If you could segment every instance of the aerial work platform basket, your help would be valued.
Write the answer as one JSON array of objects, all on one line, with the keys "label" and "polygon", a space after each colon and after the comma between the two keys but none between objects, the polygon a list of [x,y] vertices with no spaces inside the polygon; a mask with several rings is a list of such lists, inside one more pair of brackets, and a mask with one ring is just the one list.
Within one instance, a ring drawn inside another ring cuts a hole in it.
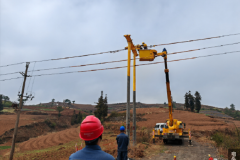
[{"label": "aerial work platform basket", "polygon": [[142,61],[153,61],[155,58],[155,54],[156,56],[157,52],[156,50],[151,50],[145,49],[147,50],[139,50],[139,60]]}]

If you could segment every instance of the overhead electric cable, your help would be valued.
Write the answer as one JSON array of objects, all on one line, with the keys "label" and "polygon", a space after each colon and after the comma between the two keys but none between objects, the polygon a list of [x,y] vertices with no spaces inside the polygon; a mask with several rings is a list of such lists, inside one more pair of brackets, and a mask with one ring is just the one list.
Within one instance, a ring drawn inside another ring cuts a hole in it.
[{"label": "overhead electric cable", "polygon": [[[90,54],[81,55],[77,56],[67,57],[52,59],[41,60],[35,61],[29,61],[30,63],[35,62],[44,62],[49,61],[60,60],[74,58],[84,57],[89,56],[102,54],[107,53],[114,53],[119,52],[127,49],[120,49],[118,50],[103,52],[96,53]],[[27,62],[19,62],[21,63],[17,63],[6,65],[0,66],[1,67],[5,67],[14,65],[23,64]]]},{"label": "overhead electric cable", "polygon": [[[103,70],[117,69],[121,68],[125,68],[128,66],[121,66],[119,67],[106,68],[100,69],[87,70],[81,71],[74,71],[70,72],[54,73],[47,74],[35,75],[32,76],[41,76],[50,75],[65,74],[73,73],[86,72],[96,71]],[[227,54],[240,52],[240,51],[230,51],[232,52],[227,52],[215,54],[206,55],[202,56],[193,57],[189,58],[179,59],[169,61],[167,62],[172,62],[185,60],[189,60],[199,58],[214,56]],[[135,65],[138,66],[149,65],[161,63],[165,63],[163,61],[161,62],[156,62],[143,64]],[[0,80],[1,81],[16,79],[22,78],[24,77],[15,77],[17,78],[13,78]]]},{"label": "overhead electric cable", "polygon": [[[113,61],[103,62],[88,64],[81,65],[71,66],[60,67],[52,68],[42,69],[34,70],[31,72],[36,71],[34,72],[39,71],[49,70],[60,69],[68,68],[77,67],[81,67],[93,65],[100,65],[102,64],[113,63],[127,61],[127,59],[123,59],[125,60]],[[226,46],[231,45],[240,44],[240,42],[235,42],[237,43],[232,43],[220,45],[207,47],[195,49],[183,51],[177,52],[168,53],[168,55],[171,55],[181,53],[191,52],[194,51],[208,49],[213,48]],[[14,72],[10,73],[0,74],[1,75],[7,75],[19,73],[20,72]],[[138,59],[140,58],[135,58]],[[131,60],[133,60],[132,58]],[[35,67],[35,64],[34,65]]]},{"label": "overhead electric cable", "polygon": [[26,92],[27,94],[29,86],[31,82],[32,76],[35,66],[36,62],[35,61],[34,66],[32,70],[31,76],[27,87]]},{"label": "overhead electric cable", "polygon": [[186,41],[182,41],[170,43],[163,44],[151,45],[147,46],[151,48],[152,47],[160,46],[165,45],[169,45],[181,43],[193,42],[198,41],[207,40],[216,38],[220,38],[230,36],[240,35],[240,33],[234,33],[236,34],[231,34],[219,36],[205,38],[199,39],[190,40]]},{"label": "overhead electric cable", "polygon": [[[206,40],[217,38],[220,38],[230,36],[240,35],[240,33],[234,33],[236,34],[231,34],[219,36],[211,37],[206,38],[198,39],[183,41],[176,42],[163,44],[161,44],[147,46],[151,48],[152,47],[160,46],[165,45],[169,45],[181,43],[185,43],[197,41]],[[128,48],[123,48],[125,49],[122,49],[111,51],[96,53],[83,55],[68,57],[58,58],[54,59],[50,59],[35,61],[29,61],[32,62],[43,62],[47,61],[60,60],[72,58],[76,58],[88,56],[97,55],[107,53],[114,53],[122,51],[127,49]],[[27,62],[21,62],[19,63],[15,63],[7,65],[0,66],[1,67],[6,67],[14,65],[23,64]]]}]

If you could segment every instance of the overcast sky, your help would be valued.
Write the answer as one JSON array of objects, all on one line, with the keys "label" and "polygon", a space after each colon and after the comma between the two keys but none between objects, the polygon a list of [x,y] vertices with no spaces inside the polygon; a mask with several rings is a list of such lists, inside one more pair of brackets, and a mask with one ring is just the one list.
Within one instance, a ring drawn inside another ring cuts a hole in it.
[{"label": "overcast sky", "polygon": [[[204,0],[200,1],[184,0],[180,1],[152,0],[139,1],[119,0],[84,0],[37,0],[33,1],[27,0],[1,0],[0,17],[1,40],[0,65],[5,65],[14,63],[74,56],[121,49],[127,46],[127,42],[123,35],[130,34],[135,45],[144,42],[149,45],[203,38],[236,33],[240,33],[240,0]],[[184,103],[184,94],[190,90],[193,93],[200,92],[202,99],[202,104],[215,106],[223,108],[233,103],[240,110],[239,85],[240,81],[239,66],[240,52],[226,55],[169,63],[170,83],[173,98],[175,102]],[[107,94],[109,103],[127,102],[127,68],[122,69],[110,70],[36,77],[34,81],[30,78],[27,79],[26,90],[35,94],[35,98],[26,104],[32,104],[48,102],[54,98],[57,102],[67,98],[77,103],[92,104],[97,101],[102,90]],[[137,67],[136,101],[146,103],[163,103],[167,101],[164,67],[164,63]],[[32,74],[33,68],[38,69],[51,68],[127,59],[127,51],[63,60],[38,63],[31,63],[28,74]],[[169,53],[236,42],[240,42],[240,35],[202,41],[155,47],[160,52],[165,47]],[[169,60],[240,50],[240,44],[167,56]],[[17,94],[21,87],[23,79],[0,81],[0,94],[8,95],[11,100],[17,100]],[[122,62],[102,65],[35,72],[33,74],[66,72],[122,66],[126,66],[128,62]],[[0,74],[20,71],[25,72],[25,64],[6,67],[0,67]],[[0,76],[0,79],[12,78],[22,76],[19,74]],[[157,57],[154,62],[164,61],[162,57]],[[150,63],[137,61],[137,64]],[[131,85],[131,102],[132,100],[132,83]]]}]

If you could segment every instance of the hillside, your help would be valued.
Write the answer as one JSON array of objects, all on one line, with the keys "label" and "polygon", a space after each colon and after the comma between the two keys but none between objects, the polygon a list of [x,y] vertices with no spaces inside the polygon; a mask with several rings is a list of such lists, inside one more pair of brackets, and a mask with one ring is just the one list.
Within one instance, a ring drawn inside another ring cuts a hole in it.
[{"label": "hillside", "polygon": [[[55,102],[52,106],[52,102],[47,102],[49,103],[41,103],[41,105],[36,105],[26,106],[23,108],[34,110],[35,106],[37,108],[43,108],[43,110],[55,109],[58,106],[62,106],[63,108],[67,108],[66,107],[73,110],[80,110],[83,114],[84,112],[87,114],[92,113],[96,110],[95,106],[97,105],[85,104],[71,104],[69,105],[65,103],[61,102]],[[225,114],[225,109],[207,105],[202,105],[202,107],[200,113],[202,113],[208,116],[216,117],[221,118],[225,118],[232,119],[234,118],[228,115],[230,114]],[[111,104],[108,104],[108,113],[112,113],[113,111],[117,112],[126,110],[126,103],[115,103]],[[136,108],[168,108],[168,105],[166,104],[149,104],[138,102],[136,104]],[[176,108],[173,109],[177,110],[184,110],[184,104],[180,103],[175,103]],[[66,110],[62,112],[64,113],[67,112],[67,116],[68,115],[72,114],[70,110],[67,111]],[[130,103],[130,109],[133,108],[133,103]],[[52,114],[57,114],[57,112],[56,111],[52,111]]]}]

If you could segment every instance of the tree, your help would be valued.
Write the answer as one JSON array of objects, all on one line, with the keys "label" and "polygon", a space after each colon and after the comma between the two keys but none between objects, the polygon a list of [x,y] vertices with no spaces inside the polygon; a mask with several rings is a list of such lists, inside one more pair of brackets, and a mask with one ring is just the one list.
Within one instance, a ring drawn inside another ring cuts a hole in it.
[{"label": "tree", "polygon": [[80,111],[79,112],[77,118],[77,122],[78,124],[82,122],[82,115]]},{"label": "tree", "polygon": [[73,114],[71,120],[71,125],[74,125],[76,120],[76,114],[74,109]]},{"label": "tree", "polygon": [[107,98],[107,97],[106,95],[104,100],[103,97],[103,91],[101,91],[101,95],[98,100],[98,102],[95,108],[98,108],[96,109],[98,110],[94,111],[94,115],[101,120],[104,121],[104,119],[107,115],[108,111]]},{"label": "tree", "polygon": [[63,106],[59,106],[55,109],[59,112],[58,116],[60,117],[61,116],[60,111],[61,113],[64,109],[61,107]]},{"label": "tree", "polygon": [[190,90],[188,94],[189,104],[190,108],[193,113],[194,111],[194,97],[195,96],[191,95],[191,91]]},{"label": "tree", "polygon": [[53,107],[55,100],[56,99],[52,99],[52,105],[51,106]]},{"label": "tree", "polygon": [[3,109],[2,99],[2,95],[0,95],[0,111],[4,110]]},{"label": "tree", "polygon": [[68,99],[66,99],[65,98],[64,103],[68,103],[66,104],[71,105],[71,101]]},{"label": "tree", "polygon": [[176,108],[176,107],[175,103],[177,102],[173,101],[173,99],[171,95],[172,103],[172,107],[175,108]]},{"label": "tree", "polygon": [[6,101],[9,101],[10,100],[8,96],[3,96],[4,102],[5,105]]},{"label": "tree", "polygon": [[195,108],[197,111],[198,114],[201,108],[201,99],[202,99],[200,94],[197,90],[195,93]]},{"label": "tree", "polygon": [[189,107],[190,109],[189,100],[188,93],[186,93],[184,97],[185,97],[185,102],[184,107],[188,110]]},{"label": "tree", "polygon": [[235,111],[235,105],[233,104],[230,105],[230,110]]},{"label": "tree", "polygon": [[71,102],[74,104],[75,102],[75,100]]},{"label": "tree", "polygon": [[[22,102],[22,106],[25,104],[28,99],[26,98],[24,99],[23,97]],[[18,98],[19,104],[20,106],[20,98]]]},{"label": "tree", "polygon": [[106,93],[104,101],[103,114],[103,118],[105,118],[107,116],[108,112],[108,107],[107,102],[108,104],[107,95]]}]

